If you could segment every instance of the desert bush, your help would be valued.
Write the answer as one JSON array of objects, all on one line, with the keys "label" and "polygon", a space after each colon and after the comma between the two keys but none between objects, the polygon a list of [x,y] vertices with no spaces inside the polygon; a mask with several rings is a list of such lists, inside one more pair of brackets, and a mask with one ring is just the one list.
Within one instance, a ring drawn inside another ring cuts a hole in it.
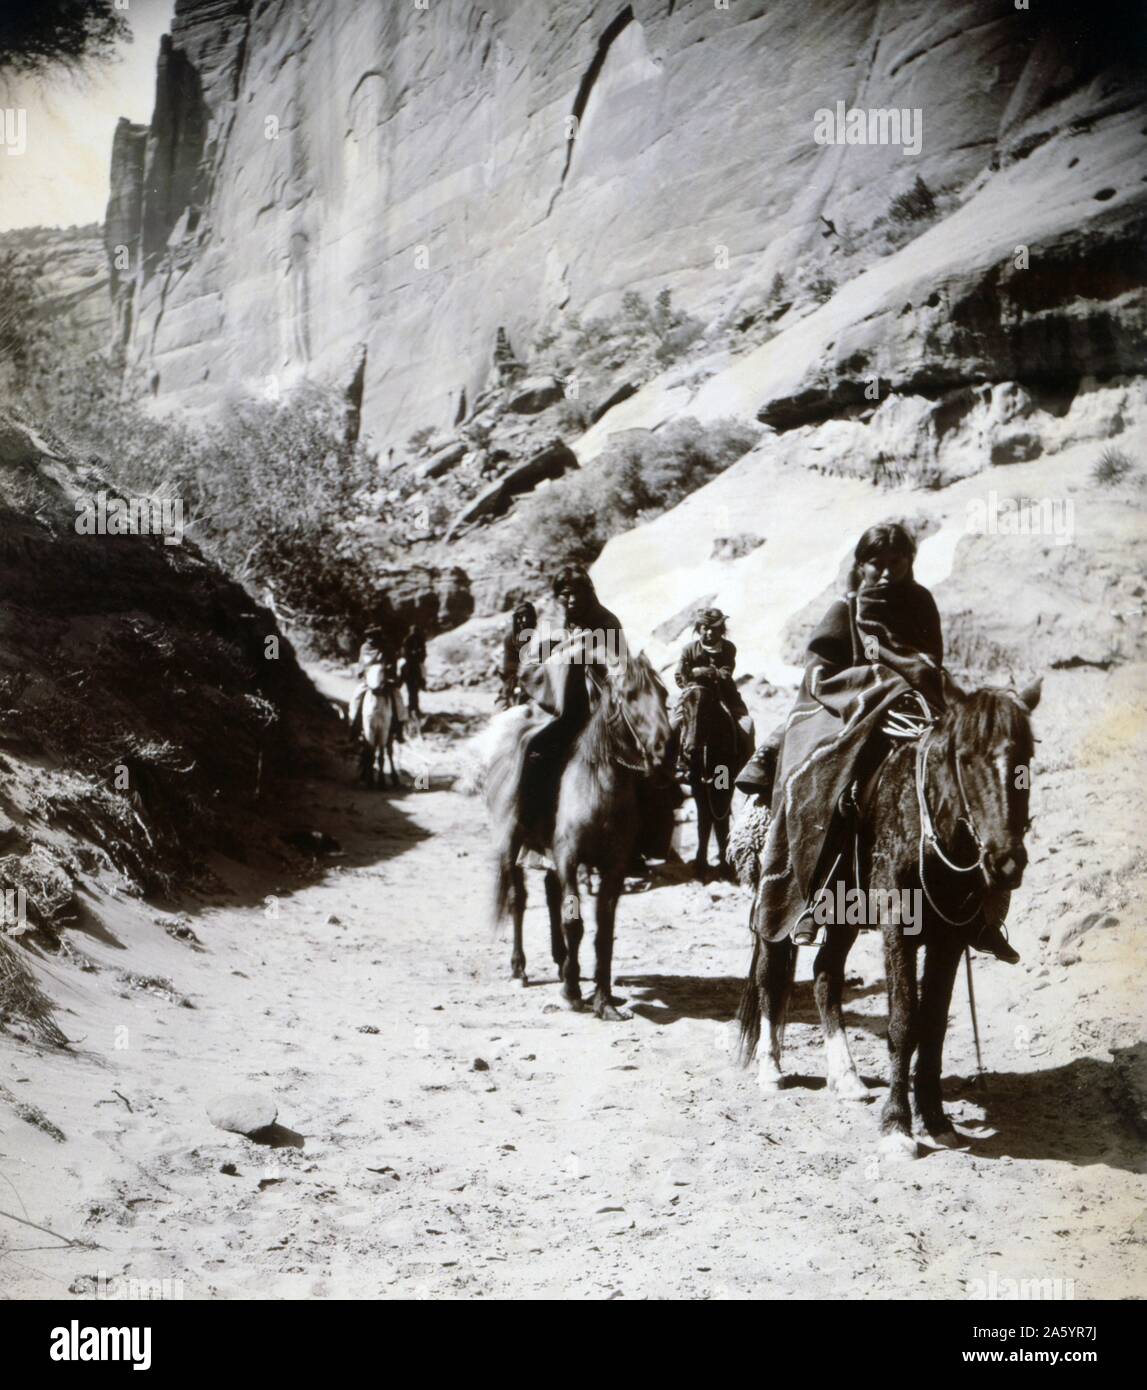
[{"label": "desert bush", "polygon": [[894,196],[889,207],[889,217],[895,222],[903,224],[919,221],[935,215],[936,207],[934,195],[918,173],[913,184],[909,189]]},{"label": "desert bush", "polygon": [[584,433],[592,423],[592,411],[583,401],[575,399],[565,399],[557,410],[557,425],[562,434],[573,435]]},{"label": "desert bush", "polygon": [[428,426],[415,431],[409,436],[407,443],[408,450],[412,454],[418,454],[423,452],[434,437],[436,432],[434,428]]},{"label": "desert bush", "polygon": [[746,453],[757,441],[760,431],[737,420],[723,420],[708,426],[686,417],[655,432],[630,434],[610,446],[593,465],[568,475],[525,500],[503,543],[512,551],[530,550],[546,566],[570,562],[590,564],[612,536],[668,510]]},{"label": "desert bush", "polygon": [[826,303],[836,293],[837,283],[833,276],[823,267],[819,266],[813,269],[805,280],[805,289],[814,301],[821,304]]},{"label": "desert bush", "polygon": [[1092,476],[1095,482],[1102,486],[1112,486],[1124,479],[1133,470],[1133,461],[1124,450],[1109,445],[1101,454],[1092,471]]},{"label": "desert bush", "polygon": [[683,358],[704,329],[702,324],[673,305],[670,289],[662,289],[651,303],[637,290],[623,294],[617,311],[584,320],[578,313],[570,313],[558,329],[543,331],[534,342],[543,366],[562,377],[576,376],[589,398],[622,369],[639,380],[653,375]]},{"label": "desert bush", "polygon": [[0,388],[10,392],[40,361],[40,340],[36,320],[43,295],[38,271],[14,249],[0,251]]},{"label": "desert bush", "polygon": [[[63,349],[25,385],[19,397],[25,413],[74,452],[91,457],[125,494],[173,497],[182,501],[185,533],[255,594],[268,593],[304,625],[324,629],[335,619],[359,622],[374,602],[366,558],[357,554],[357,539],[349,524],[361,513],[359,494],[375,481],[378,466],[363,444],[346,440],[345,405],[338,393],[308,384],[282,400],[238,400],[220,420],[193,423],[172,417],[156,417],[125,397],[115,370],[97,354],[80,361]],[[376,531],[371,554],[376,560],[385,549]]]}]

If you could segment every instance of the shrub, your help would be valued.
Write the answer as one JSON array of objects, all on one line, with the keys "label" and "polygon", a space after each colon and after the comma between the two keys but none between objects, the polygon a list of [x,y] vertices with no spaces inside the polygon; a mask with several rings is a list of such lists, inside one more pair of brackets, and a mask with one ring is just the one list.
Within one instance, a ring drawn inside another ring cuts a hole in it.
[{"label": "shrub", "polygon": [[655,432],[627,435],[606,449],[596,462],[540,490],[521,505],[517,521],[506,538],[507,549],[518,553],[526,546],[548,567],[568,562],[591,564],[611,537],[670,509],[750,450],[760,437],[757,428],[732,419],[704,426],[692,418],[684,418]]},{"label": "shrub", "polygon": [[805,287],[812,299],[821,304],[827,302],[836,292],[837,284],[832,275],[822,267],[816,267],[809,275],[805,283]]},{"label": "shrub", "polygon": [[0,385],[9,391],[40,361],[38,315],[43,295],[40,280],[40,268],[20,256],[14,248],[0,252]]},{"label": "shrub", "polygon": [[221,420],[194,424],[172,417],[153,417],[136,403],[123,398],[117,373],[97,354],[81,362],[64,352],[20,393],[25,410],[75,453],[91,456],[126,494],[173,497],[182,501],[185,533],[256,594],[265,591],[303,624],[323,629],[347,619],[358,622],[373,603],[368,564],[386,553],[376,536],[369,560],[358,555],[355,534],[349,525],[362,511],[359,494],[376,480],[377,463],[362,444],[347,442],[345,404],[338,393],[308,384],[281,401],[248,400],[235,403]]},{"label": "shrub", "polygon": [[584,320],[578,313],[570,313],[558,330],[540,333],[535,344],[545,366],[562,377],[576,376],[587,398],[624,368],[634,378],[645,379],[684,357],[703,330],[702,323],[674,307],[670,290],[662,289],[651,303],[637,290],[625,293],[616,312]]},{"label": "shrub", "polygon": [[1095,482],[1102,486],[1112,486],[1124,479],[1133,470],[1133,462],[1127,453],[1117,447],[1109,446],[1103,451],[1093,469],[1092,476]]},{"label": "shrub", "polygon": [[922,220],[934,215],[936,211],[935,197],[918,173],[911,188],[893,197],[889,207],[889,216],[893,221],[904,224]]},{"label": "shrub", "polygon": [[407,443],[408,449],[413,454],[418,454],[424,451],[434,437],[436,432],[433,427],[424,427],[410,434]]}]

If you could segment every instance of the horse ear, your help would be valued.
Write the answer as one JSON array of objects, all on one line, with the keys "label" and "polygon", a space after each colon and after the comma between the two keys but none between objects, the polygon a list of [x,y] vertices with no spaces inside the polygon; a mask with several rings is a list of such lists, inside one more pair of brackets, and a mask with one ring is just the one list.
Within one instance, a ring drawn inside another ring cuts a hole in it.
[{"label": "horse ear", "polygon": [[1042,690],[1042,676],[1018,692],[1019,699],[1029,712],[1034,712],[1040,701]]}]

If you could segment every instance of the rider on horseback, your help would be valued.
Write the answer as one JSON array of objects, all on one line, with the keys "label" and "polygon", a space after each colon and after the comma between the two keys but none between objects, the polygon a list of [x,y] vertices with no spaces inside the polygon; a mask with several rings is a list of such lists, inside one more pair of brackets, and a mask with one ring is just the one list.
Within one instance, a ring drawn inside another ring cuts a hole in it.
[{"label": "rider on horseback", "polygon": [[[834,601],[810,640],[804,679],[793,711],[758,750],[736,780],[736,787],[772,807],[772,816],[763,853],[761,885],[753,921],[769,941],[790,933],[795,944],[813,944],[818,930],[809,910],[809,898],[841,847],[847,822],[856,820],[858,792],[867,785],[895,739],[924,712],[943,710],[943,645],[939,615],[931,593],[913,579],[915,542],[902,525],[871,526],[858,541],[847,595]],[[1001,930],[1009,894],[990,893],[972,945],[1011,963],[1019,959]]]},{"label": "rider on horseback", "polygon": [[696,737],[695,706],[685,700],[684,693],[694,686],[703,686],[713,689],[735,720],[743,726],[748,719],[748,710],[734,681],[736,647],[726,636],[727,616],[716,608],[706,608],[698,617],[693,629],[697,636],[684,647],[675,672],[676,683],[683,694],[674,713],[674,723],[680,730],[679,765],[687,772]]},{"label": "rider on horseback", "polygon": [[525,697],[519,685],[519,673],[524,653],[534,638],[537,627],[537,612],[532,602],[524,601],[513,610],[510,630],[505,635],[502,646],[502,662],[499,672],[501,687],[497,703],[499,708],[507,709],[522,702]]},{"label": "rider on horseback", "polygon": [[539,812],[549,800],[575,739],[585,726],[592,708],[592,694],[605,676],[608,661],[626,660],[626,646],[620,620],[601,604],[589,576],[580,566],[568,565],[559,570],[553,581],[553,594],[562,609],[565,629],[558,642],[535,640],[518,670],[519,682],[526,693],[552,717],[530,740],[522,792],[524,805]]},{"label": "rider on horseback", "polygon": [[348,723],[352,737],[361,733],[360,727],[362,706],[367,692],[367,672],[373,666],[382,666],[382,686],[390,691],[394,706],[394,716],[398,723],[397,740],[403,742],[402,723],[404,712],[398,696],[398,676],[396,659],[386,644],[384,631],[376,626],[366,630],[358,655],[356,670],[357,684],[349,707]]},{"label": "rider on horseback", "polygon": [[419,695],[425,684],[424,668],[427,657],[426,639],[422,628],[417,624],[412,624],[402,642],[401,650],[402,658],[402,680],[407,692],[407,704],[411,715],[421,717]]}]

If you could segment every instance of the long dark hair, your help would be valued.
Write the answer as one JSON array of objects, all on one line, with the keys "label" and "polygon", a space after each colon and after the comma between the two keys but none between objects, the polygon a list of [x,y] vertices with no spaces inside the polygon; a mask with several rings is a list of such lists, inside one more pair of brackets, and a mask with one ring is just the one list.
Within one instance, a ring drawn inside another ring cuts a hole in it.
[{"label": "long dark hair", "polygon": [[910,582],[914,580],[912,565],[916,554],[916,542],[906,527],[899,523],[888,522],[871,526],[862,534],[856,545],[848,582],[849,591],[855,592],[860,586],[860,567],[874,555],[886,550],[905,557],[909,560],[909,569],[906,579]]}]

